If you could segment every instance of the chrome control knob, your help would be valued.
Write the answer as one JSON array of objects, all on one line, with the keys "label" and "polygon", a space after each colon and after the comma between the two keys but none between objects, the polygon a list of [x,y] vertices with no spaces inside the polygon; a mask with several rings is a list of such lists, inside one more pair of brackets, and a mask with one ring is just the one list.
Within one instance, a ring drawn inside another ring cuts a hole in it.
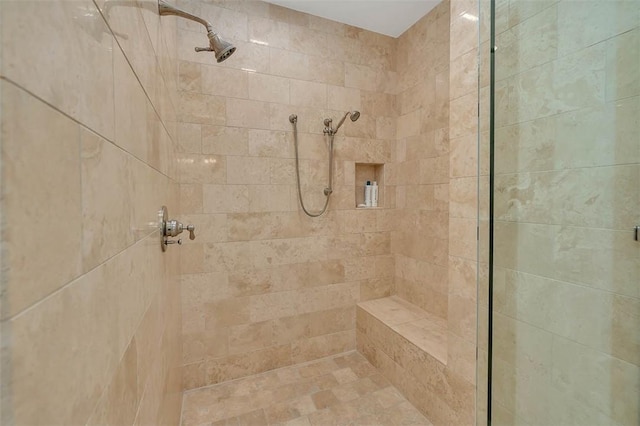
[{"label": "chrome control knob", "polygon": [[176,220],[170,220],[166,222],[165,227],[164,235],[168,237],[175,237],[181,233],[185,230],[189,231],[190,235],[189,236],[190,240],[195,240],[195,226],[190,224],[186,226]]},{"label": "chrome control knob", "polygon": [[189,239],[192,240],[196,239],[195,232],[195,225],[191,224],[185,225],[175,219],[169,220],[166,206],[163,206],[159,212],[159,225],[162,244],[162,251],[166,250],[167,245],[172,244],[182,245],[182,239],[174,240],[170,240],[169,238],[178,236],[180,234],[185,230],[189,232]]}]

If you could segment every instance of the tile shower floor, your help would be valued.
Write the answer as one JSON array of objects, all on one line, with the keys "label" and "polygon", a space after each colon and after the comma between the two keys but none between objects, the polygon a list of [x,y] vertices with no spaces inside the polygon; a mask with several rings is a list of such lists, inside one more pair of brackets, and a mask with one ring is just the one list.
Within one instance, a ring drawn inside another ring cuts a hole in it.
[{"label": "tile shower floor", "polygon": [[184,393],[182,419],[182,426],[245,425],[294,425],[298,426],[321,425],[431,425],[429,421],[414,407],[362,356],[357,351],[302,364],[296,365],[216,385],[191,390]]}]

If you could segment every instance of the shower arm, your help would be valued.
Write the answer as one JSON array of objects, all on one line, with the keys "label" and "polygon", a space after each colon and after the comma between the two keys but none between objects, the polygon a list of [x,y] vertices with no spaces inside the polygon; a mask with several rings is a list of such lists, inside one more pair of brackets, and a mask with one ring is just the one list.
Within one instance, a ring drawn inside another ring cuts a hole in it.
[{"label": "shower arm", "polygon": [[[158,9],[160,15],[173,15],[188,19],[199,23],[205,26],[210,43],[211,44],[214,42],[214,39],[217,35],[213,30],[211,23],[201,18],[191,14],[185,11],[175,7],[169,4],[163,0],[158,0]],[[195,50],[196,52],[205,51],[214,51],[213,47],[214,46],[210,45],[210,47],[204,48],[196,47]]]}]

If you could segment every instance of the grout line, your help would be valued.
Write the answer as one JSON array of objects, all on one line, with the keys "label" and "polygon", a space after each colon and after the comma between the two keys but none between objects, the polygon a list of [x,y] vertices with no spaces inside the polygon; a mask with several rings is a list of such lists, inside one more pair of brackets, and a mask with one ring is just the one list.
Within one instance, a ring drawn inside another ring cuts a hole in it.
[{"label": "grout line", "polygon": [[[94,5],[100,14],[103,21],[111,33],[112,43],[115,42],[130,68],[143,91],[149,103],[152,107],[162,126],[172,142],[172,146],[175,147],[177,143],[171,137],[170,133],[166,127],[164,121],[160,115],[156,106],[152,101],[147,90],[140,79],[118,39],[110,24],[104,16],[102,11],[96,2],[98,0],[92,0]],[[158,59],[159,53],[154,51],[154,62],[157,70],[162,79],[162,83],[167,87]],[[147,28],[145,27],[145,33],[147,34],[147,38],[153,49],[153,44],[150,40]],[[113,73],[114,79],[113,81],[114,87],[116,83],[115,76],[115,70],[114,68]],[[139,14],[139,18],[143,20],[143,26],[144,24],[144,18]],[[112,61],[115,67],[114,57],[112,54]],[[136,13],[139,13],[139,9],[135,8]],[[160,32],[160,24],[159,26],[159,34]],[[170,98],[168,102],[172,102]],[[114,103],[114,109],[115,107],[115,101]]]},{"label": "grout line", "polygon": [[535,170],[529,171],[525,170],[521,171],[514,171],[498,173],[495,173],[495,176],[505,177],[523,175],[531,175],[549,173],[560,173],[562,172],[587,170],[596,169],[612,168],[629,167],[637,167],[639,163],[635,162],[628,163],[608,164],[599,165],[595,165],[579,167],[573,167],[553,169]]},{"label": "grout line", "polygon": [[155,230],[148,234],[144,237],[125,247],[116,253],[105,259],[98,265],[87,271],[77,276],[70,281],[60,287],[45,295],[40,299],[16,313],[8,317],[2,319],[2,321],[13,321],[41,304],[46,302],[51,298],[75,284],[87,275],[97,270],[116,257],[131,249],[136,245],[144,243],[146,244],[148,239],[157,239],[157,234],[160,230]]},{"label": "grout line", "polygon": [[71,116],[54,105],[50,103],[14,81],[2,75],[0,79],[9,83],[28,94],[34,98],[75,123],[79,126],[96,135],[102,139],[128,155],[172,181],[174,181],[174,179],[160,170],[159,170],[150,164],[145,162],[123,148],[114,141],[110,139]]},{"label": "grout line", "polygon": [[[253,377],[259,377],[294,367],[303,367],[314,363],[336,358],[341,356],[345,356],[352,353],[359,353],[356,348],[351,350],[347,351],[304,362],[281,367],[274,369],[238,378],[217,383],[196,388],[188,389],[183,391],[183,396],[193,392],[218,386],[225,384],[230,384]],[[335,334],[337,333],[331,333],[328,335]]]},{"label": "grout line", "polygon": [[[540,278],[558,283],[564,285],[569,285],[603,293],[610,294],[616,296],[623,297],[636,300],[638,297],[627,294],[622,293],[608,289],[597,287],[592,286],[585,283],[565,280],[560,279],[544,275],[540,275],[537,273],[528,272],[510,268],[497,265],[496,268],[498,270],[510,271],[515,272],[519,274],[524,274],[533,277]],[[485,266],[488,264],[484,263],[482,264]]]},{"label": "grout line", "polygon": [[[538,226],[555,227],[559,227],[582,230],[593,231],[606,231],[612,233],[618,234],[627,233],[631,234],[633,232],[633,228],[626,228],[622,229],[616,228],[611,228],[591,226],[583,226],[570,224],[556,223],[535,222],[525,221],[509,220],[505,220],[497,218],[494,218],[495,222],[504,225],[531,225]],[[482,222],[488,222],[488,218],[480,220]]]},{"label": "grout line", "polygon": [[[612,99],[610,100],[604,99],[600,102],[591,105],[583,106],[564,111],[560,111],[549,115],[539,116],[530,119],[511,122],[500,125],[496,125],[496,129],[507,129],[525,124],[531,124],[535,122],[554,118],[568,114],[573,114],[590,110],[592,111],[604,107],[612,106],[620,102],[631,100],[640,97],[640,95],[631,95],[617,99]],[[485,130],[480,133],[487,134],[489,130]]]},{"label": "grout line", "polygon": [[[621,358],[611,353],[605,352],[600,349],[575,340],[567,336],[561,335],[519,318],[513,317],[504,313],[494,309],[494,312],[505,317],[524,324],[550,335],[553,337],[559,338],[580,346],[589,350],[606,356],[609,358],[614,359],[637,368],[635,364],[630,361]],[[502,358],[497,358],[507,364],[515,366],[515,363],[513,364]],[[517,347],[517,341],[512,347]],[[490,334],[493,330],[489,330]],[[552,361],[553,363],[553,356]]]}]

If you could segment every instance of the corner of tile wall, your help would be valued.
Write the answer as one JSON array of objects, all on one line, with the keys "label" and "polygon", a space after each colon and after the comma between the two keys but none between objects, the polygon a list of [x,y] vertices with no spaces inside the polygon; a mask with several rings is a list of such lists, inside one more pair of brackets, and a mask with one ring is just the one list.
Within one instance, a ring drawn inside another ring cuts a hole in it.
[{"label": "corner of tile wall", "polygon": [[[378,211],[355,211],[355,162],[391,164],[395,133],[396,40],[276,6],[255,2],[188,3],[204,16],[215,16],[224,25],[219,31],[239,48],[227,61],[217,65],[212,56],[193,52],[193,47],[203,41],[199,29],[189,24],[179,25],[178,36],[179,74],[178,161],[182,218],[200,224],[202,232],[195,241],[182,247],[182,287],[185,389],[193,388],[355,349],[355,304],[362,299],[390,295],[394,286],[390,220],[378,221],[383,211],[392,212],[396,193],[384,196],[390,203]],[[322,133],[324,118],[332,117],[336,123],[345,111],[356,109],[362,111],[358,122],[346,122],[336,137],[334,189],[327,213],[318,218],[309,218],[300,211],[295,176],[294,141],[289,115],[297,113],[302,190],[306,206],[315,212],[323,206],[327,174],[326,140]]]},{"label": "corner of tile wall", "polygon": [[[156,226],[158,208],[164,203],[178,210],[178,187],[174,164],[177,80],[175,51],[176,27],[146,7],[112,7],[107,14],[105,2],[79,1],[1,3],[1,83],[3,144],[2,161],[2,219],[12,226],[3,230],[3,270],[2,333],[12,343],[2,354],[3,369],[9,368],[13,379],[7,391],[11,406],[3,406],[3,421],[9,415],[15,423],[83,424],[88,422],[178,424],[182,392],[178,252],[161,253]],[[51,220],[68,226],[51,228]]]}]

